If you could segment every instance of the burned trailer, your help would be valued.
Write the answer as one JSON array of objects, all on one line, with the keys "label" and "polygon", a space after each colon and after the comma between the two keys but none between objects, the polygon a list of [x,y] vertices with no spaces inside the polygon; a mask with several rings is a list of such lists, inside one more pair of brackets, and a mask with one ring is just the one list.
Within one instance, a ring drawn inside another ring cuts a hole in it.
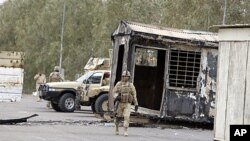
[{"label": "burned trailer", "polygon": [[[215,104],[216,84],[217,67],[218,45],[217,34],[209,32],[196,31],[167,28],[144,24],[126,21],[121,21],[118,27],[112,34],[113,48],[112,71],[110,90],[110,96],[114,86],[121,78],[121,74],[123,70],[129,70],[131,73],[131,82],[133,82],[136,88],[139,107],[139,113],[146,115],[162,118],[167,118],[200,122],[213,122]],[[113,110],[113,99],[111,95],[109,98],[109,109]]]}]

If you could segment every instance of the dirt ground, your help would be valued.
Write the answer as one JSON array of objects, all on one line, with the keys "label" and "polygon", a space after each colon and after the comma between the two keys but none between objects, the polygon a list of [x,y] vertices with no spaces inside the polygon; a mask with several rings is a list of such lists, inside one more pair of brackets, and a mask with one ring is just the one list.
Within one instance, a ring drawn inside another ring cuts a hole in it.
[{"label": "dirt ground", "polygon": [[81,107],[82,111],[77,111],[73,113],[66,113],[56,112],[52,109],[46,108],[46,101],[38,102],[36,97],[29,95],[23,95],[21,102],[0,102],[0,120],[18,118],[29,116],[33,114],[38,114],[39,116],[34,117],[30,119],[26,122],[13,125],[0,125],[0,133],[1,141],[66,141],[70,140],[79,141],[92,141],[115,140],[124,141],[122,140],[139,141],[185,141],[209,141],[213,140],[213,130],[187,128],[187,127],[161,128],[156,126],[140,127],[129,127],[129,136],[124,138],[123,133],[123,127],[120,128],[120,135],[114,135],[114,124],[112,123],[102,122],[102,119],[98,118],[91,112],[90,107]]}]

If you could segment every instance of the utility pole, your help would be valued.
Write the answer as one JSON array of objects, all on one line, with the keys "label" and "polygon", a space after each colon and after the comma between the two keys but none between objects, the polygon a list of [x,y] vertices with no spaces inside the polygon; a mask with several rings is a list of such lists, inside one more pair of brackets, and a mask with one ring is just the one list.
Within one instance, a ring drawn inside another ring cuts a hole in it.
[{"label": "utility pole", "polygon": [[62,68],[62,61],[63,47],[63,41],[64,27],[65,13],[66,6],[64,1],[63,15],[62,23],[61,32],[61,40],[60,53],[60,64],[59,65],[61,71]]},{"label": "utility pole", "polygon": [[227,5],[227,0],[225,0],[224,5],[224,10],[223,19],[223,23],[221,24],[225,25],[226,21],[226,17]]}]

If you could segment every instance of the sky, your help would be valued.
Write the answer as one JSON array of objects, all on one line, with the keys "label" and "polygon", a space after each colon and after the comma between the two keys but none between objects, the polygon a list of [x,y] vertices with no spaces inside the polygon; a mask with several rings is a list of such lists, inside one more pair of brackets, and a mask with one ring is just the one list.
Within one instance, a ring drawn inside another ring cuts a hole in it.
[{"label": "sky", "polygon": [[1,4],[5,1],[7,0],[0,0],[0,4]]}]

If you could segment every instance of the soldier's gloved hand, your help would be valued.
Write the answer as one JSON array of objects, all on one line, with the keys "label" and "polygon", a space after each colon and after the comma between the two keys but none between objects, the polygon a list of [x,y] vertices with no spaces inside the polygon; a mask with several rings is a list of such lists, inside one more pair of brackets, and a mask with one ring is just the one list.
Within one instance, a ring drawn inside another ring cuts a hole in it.
[{"label": "soldier's gloved hand", "polygon": [[114,101],[116,102],[117,101],[121,101],[121,96],[117,96]]},{"label": "soldier's gloved hand", "polygon": [[139,111],[138,110],[138,105],[135,105],[135,112]]}]

